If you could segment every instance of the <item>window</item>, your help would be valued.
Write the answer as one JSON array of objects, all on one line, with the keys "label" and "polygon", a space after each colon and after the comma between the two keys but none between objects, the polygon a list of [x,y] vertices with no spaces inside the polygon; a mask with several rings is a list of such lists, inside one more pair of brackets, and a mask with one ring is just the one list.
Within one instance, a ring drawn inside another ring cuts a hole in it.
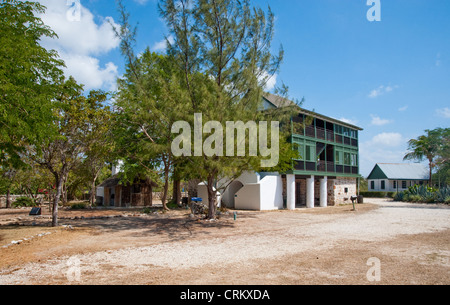
[{"label": "window", "polygon": [[350,136],[350,130],[348,128],[344,127],[343,130],[343,135],[346,136]]},{"label": "window", "polygon": [[385,180],[382,180],[381,183],[381,189],[384,190],[385,190],[386,186],[385,185]]},{"label": "window", "polygon": [[305,160],[311,162],[315,162],[315,147],[312,145],[308,145],[308,143],[305,147]]},{"label": "window", "polygon": [[371,189],[374,190],[375,188],[375,182],[373,181],[371,181]]},{"label": "window", "polygon": [[351,154],[346,152],[344,154],[344,165],[351,165]]},{"label": "window", "polygon": [[351,166],[356,166],[358,165],[357,160],[357,154],[351,154]]},{"label": "window", "polygon": [[336,150],[335,153],[335,160],[336,164],[343,165],[343,152],[338,150]]},{"label": "window", "polygon": [[407,187],[407,181],[402,181],[402,189],[406,189]]},{"label": "window", "polygon": [[397,181],[393,181],[393,188],[396,189],[397,187]]}]

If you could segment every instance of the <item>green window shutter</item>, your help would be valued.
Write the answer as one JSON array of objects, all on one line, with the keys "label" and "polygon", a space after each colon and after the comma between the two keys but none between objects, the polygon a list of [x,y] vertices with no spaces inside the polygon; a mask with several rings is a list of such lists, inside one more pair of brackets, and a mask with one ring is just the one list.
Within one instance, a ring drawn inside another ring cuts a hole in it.
[{"label": "green window shutter", "polygon": [[351,165],[351,158],[350,156],[351,154],[347,152],[345,152],[344,155],[344,165]]},{"label": "green window shutter", "polygon": [[303,144],[297,144],[298,146],[298,151],[300,155],[300,160],[304,161],[305,159],[305,145]]}]

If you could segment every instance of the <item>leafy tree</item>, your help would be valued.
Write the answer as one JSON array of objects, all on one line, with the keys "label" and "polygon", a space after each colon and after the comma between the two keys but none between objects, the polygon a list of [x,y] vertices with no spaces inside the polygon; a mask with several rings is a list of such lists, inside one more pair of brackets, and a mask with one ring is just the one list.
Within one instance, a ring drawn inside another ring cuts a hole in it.
[{"label": "leafy tree", "polygon": [[50,171],[54,178],[54,182],[56,193],[53,203],[52,226],[58,226],[58,206],[63,190],[63,186],[67,181],[69,173],[95,148],[94,141],[95,136],[100,137],[99,132],[96,125],[99,121],[99,117],[104,113],[101,104],[105,100],[105,95],[101,92],[93,91],[87,97],[83,95],[83,90],[81,85],[77,84],[72,77],[60,84],[60,93],[55,103],[55,107],[53,111],[56,119],[49,123],[48,128],[51,128],[56,135],[42,140],[39,145],[35,145],[29,148],[30,158],[36,163]]},{"label": "leafy tree", "polygon": [[48,136],[51,131],[47,125],[52,119],[52,104],[57,88],[57,84],[63,74],[61,69],[63,62],[59,60],[56,51],[47,50],[40,45],[40,38],[45,37],[56,37],[55,33],[47,26],[36,15],[44,12],[45,7],[37,2],[10,0],[5,0],[0,3],[0,135],[0,167],[17,167],[23,164],[20,157],[27,145],[37,143]]},{"label": "leafy tree", "polygon": [[171,144],[174,136],[171,132],[171,128],[174,122],[180,119],[180,113],[184,113],[183,107],[186,103],[180,102],[183,98],[179,80],[174,72],[173,60],[167,56],[150,52],[148,48],[139,57],[128,63],[125,75],[119,82],[119,90],[115,104],[118,110],[117,119],[115,130],[116,139],[125,163],[124,168],[127,180],[132,181],[141,174],[146,178],[158,181],[160,177],[164,183],[162,199],[164,209],[168,209],[167,202],[170,179],[176,160],[171,152]]},{"label": "leafy tree", "polygon": [[[269,7],[267,14],[262,9],[249,6],[251,1],[223,0],[199,0],[195,1],[183,0],[162,0],[159,6],[161,15],[165,20],[174,42],[167,41],[168,46],[167,53],[173,58],[181,74],[182,85],[187,92],[190,107],[185,120],[193,125],[194,114],[202,114],[203,121],[217,122],[224,127],[227,122],[242,122],[279,121],[283,119],[277,111],[268,116],[266,112],[261,111],[262,105],[262,97],[268,81],[279,69],[283,56],[282,47],[276,56],[272,54],[271,47],[274,31],[274,15]],[[185,171],[205,181],[208,191],[209,211],[208,218],[215,218],[216,204],[216,190],[224,189],[227,185],[219,186],[222,177],[236,177],[246,170],[259,170],[262,156],[225,157],[218,150],[215,155],[209,156],[205,155],[188,158],[190,162],[185,162]],[[211,134],[202,134],[202,144]],[[291,164],[289,157],[286,163]]]},{"label": "leafy tree", "polygon": [[437,159],[436,160],[437,174],[436,172],[434,180],[438,182],[439,187],[441,187],[443,182],[446,185],[450,185],[450,128],[440,129],[441,133],[441,137],[439,150]]},{"label": "leafy tree", "polygon": [[433,170],[436,164],[438,158],[442,164],[448,163],[449,147],[449,128],[444,129],[440,128],[432,130],[425,130],[425,135],[421,135],[416,139],[411,139],[408,143],[408,153],[404,156],[404,160],[412,160],[423,161],[426,159],[428,162],[430,179],[429,177],[429,185],[432,186],[432,176]]},{"label": "leafy tree", "polygon": [[115,158],[115,149],[113,137],[113,130],[114,114],[110,108],[105,103],[108,97],[106,93],[102,91],[91,91],[88,96],[86,102],[89,104],[85,111],[87,130],[85,137],[85,141],[84,158],[82,166],[86,171],[90,184],[90,206],[95,204],[97,185],[97,181],[102,171],[108,163],[113,162]]},{"label": "leafy tree", "polygon": [[17,170],[10,168],[5,168],[0,170],[0,194],[5,194],[6,192],[6,208],[10,208],[11,206],[11,198],[10,200],[11,189],[14,183],[15,178],[17,174]]}]

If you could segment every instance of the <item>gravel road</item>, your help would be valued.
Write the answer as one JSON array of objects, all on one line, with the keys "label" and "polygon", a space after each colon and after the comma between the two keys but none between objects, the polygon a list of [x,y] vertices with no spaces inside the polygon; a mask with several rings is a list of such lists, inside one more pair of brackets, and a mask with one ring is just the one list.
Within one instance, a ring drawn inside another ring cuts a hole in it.
[{"label": "gravel road", "polygon": [[[182,274],[191,274],[196,270],[200,275],[202,269],[213,270],[215,265],[225,269],[233,267],[244,270],[269,261],[275,265],[283,258],[301,256],[305,258],[313,253],[332,253],[333,249],[346,249],[347,244],[353,246],[360,244],[380,245],[400,237],[450,232],[450,207],[441,205],[427,205],[393,202],[381,199],[365,199],[378,206],[366,212],[323,213],[318,209],[312,213],[306,210],[291,212],[252,213],[248,218],[237,220],[243,223],[238,228],[222,229],[230,232],[205,237],[153,243],[147,246],[129,247],[53,258],[44,262],[27,264],[12,269],[0,270],[0,284],[64,283],[63,284],[121,283],[126,280],[130,283],[168,283],[164,280],[153,282],[151,278],[169,271],[178,274],[178,278],[169,283],[186,281]],[[385,248],[382,254],[398,257],[402,255],[419,261],[428,253],[434,253],[439,256],[439,266],[444,274],[440,276],[450,285],[449,272],[450,245],[444,242],[437,245],[426,245],[418,253],[401,252],[394,248],[391,254]],[[216,276],[210,274],[203,279],[198,279],[196,283],[205,284],[210,281],[218,280]],[[278,265],[274,270],[274,274],[281,272]],[[226,274],[222,274],[220,278],[229,284],[225,278]],[[373,253],[380,255],[379,249]],[[245,278],[244,273],[237,278]],[[123,277],[123,281],[116,280]]]}]

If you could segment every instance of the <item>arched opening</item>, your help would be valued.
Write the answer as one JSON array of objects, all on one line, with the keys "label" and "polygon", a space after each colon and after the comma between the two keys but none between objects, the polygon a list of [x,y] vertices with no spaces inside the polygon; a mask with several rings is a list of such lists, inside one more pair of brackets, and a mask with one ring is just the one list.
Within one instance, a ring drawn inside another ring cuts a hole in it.
[{"label": "arched opening", "polygon": [[230,208],[234,208],[235,206],[235,197],[236,193],[244,187],[244,186],[241,182],[236,180],[231,183],[228,188],[228,192],[230,197],[229,204],[227,204],[227,207]]}]

